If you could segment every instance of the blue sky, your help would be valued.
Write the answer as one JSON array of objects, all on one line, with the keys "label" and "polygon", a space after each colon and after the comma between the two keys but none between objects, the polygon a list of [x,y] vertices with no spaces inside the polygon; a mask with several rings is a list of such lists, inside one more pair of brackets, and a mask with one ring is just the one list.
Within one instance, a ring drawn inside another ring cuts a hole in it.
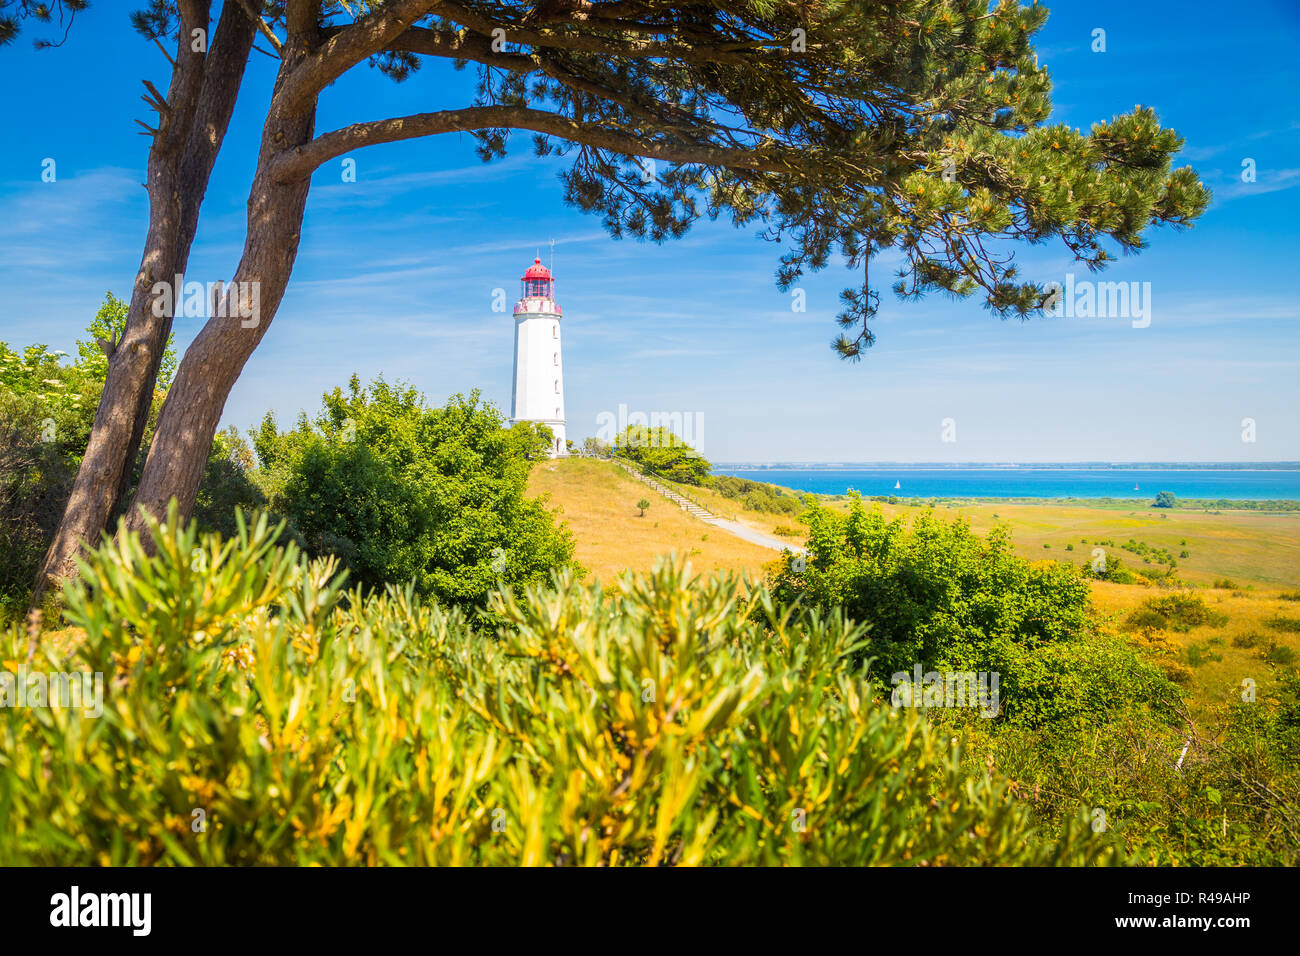
[{"label": "blue sky", "polygon": [[[999,321],[974,301],[901,303],[885,291],[873,349],[855,366],[830,353],[839,290],[856,277],[835,265],[805,281],[806,312],[796,313],[772,280],[781,248],[723,223],[697,225],[686,238],[661,245],[608,239],[597,220],[562,205],[557,165],[531,157],[527,134],[516,137],[506,160],[482,164],[469,137],[456,134],[354,152],[358,182],[343,183],[337,162],[317,172],[297,267],[279,314],[228,400],[222,424],[253,426],[269,407],[286,423],[354,373],[411,381],[435,400],[476,388],[505,409],[510,399],[512,319],[490,310],[494,288],[515,298],[521,272],[552,238],[563,320],[568,436],[596,434],[599,414],[619,409],[689,413],[702,422],[704,454],[720,461],[1268,461],[1300,459],[1300,307],[1295,290],[1300,212],[1300,12],[1291,0],[1228,8],[1216,3],[1138,4],[1108,1],[1054,5],[1038,47],[1055,80],[1053,120],[1081,127],[1146,104],[1188,140],[1179,165],[1191,163],[1215,193],[1214,203],[1193,231],[1152,230],[1150,248],[1094,278],[1151,284],[1151,322],[1145,329],[1115,317]],[[60,49],[33,51],[30,32],[0,55],[0,79],[9,92],[0,173],[0,340],[70,349],[108,289],[127,298],[146,230],[145,143],[132,120],[147,118],[140,78],[166,86],[167,63],[128,27],[125,2],[99,0]],[[274,62],[257,54],[208,194],[187,278],[229,279],[242,249],[245,203]],[[323,131],[363,119],[462,105],[470,99],[473,76],[431,62],[400,86],[363,67],[325,93],[317,125]],[[1043,281],[1084,274],[1061,247],[1022,249],[1023,273]],[[201,320],[179,318],[175,330],[182,350]],[[45,158],[56,160],[57,181],[40,181]],[[1242,182],[1242,162],[1254,159],[1257,181]],[[1106,30],[1106,52],[1091,51],[1096,28]],[[956,442],[942,442],[942,420],[954,421]],[[1241,441],[1245,418],[1255,420],[1255,442]],[[891,260],[883,256],[873,273],[886,276]]]}]

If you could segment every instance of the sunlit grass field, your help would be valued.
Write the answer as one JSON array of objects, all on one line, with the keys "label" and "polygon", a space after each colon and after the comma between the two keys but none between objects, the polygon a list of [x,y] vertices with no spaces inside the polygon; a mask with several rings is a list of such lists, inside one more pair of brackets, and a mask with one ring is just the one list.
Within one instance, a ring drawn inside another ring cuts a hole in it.
[{"label": "sunlit grass field", "polygon": [[[574,530],[577,561],[596,579],[606,581],[626,570],[650,569],[659,556],[673,553],[688,557],[694,571],[704,573],[721,570],[760,576],[763,565],[779,557],[776,552],[745,541],[694,518],[644,484],[638,482],[613,463],[589,459],[572,458],[538,463],[530,474],[529,494],[550,496],[550,506],[560,508],[560,517]],[[650,507],[642,517],[636,504],[642,497],[650,501]]]},{"label": "sunlit grass field", "polygon": [[[1300,593],[1300,514],[1271,514],[1243,511],[1204,512],[1176,509],[1052,502],[1033,504],[997,503],[938,504],[939,514],[965,518],[981,534],[1000,524],[1010,525],[1016,551],[1028,559],[1084,563],[1102,540],[1115,542],[1106,548],[1136,572],[1158,567],[1120,546],[1131,539],[1167,551],[1177,559],[1176,575],[1228,620],[1223,625],[1204,625],[1185,632],[1163,631],[1155,643],[1169,649],[1164,657],[1176,665],[1196,710],[1240,693],[1243,679],[1253,678],[1262,696],[1273,686],[1275,669],[1291,655],[1300,655],[1300,633],[1287,629],[1287,621],[1300,621],[1300,602],[1283,596]],[[699,522],[610,463],[585,458],[540,463],[532,473],[530,492],[547,494],[574,531],[579,562],[600,580],[626,569],[649,569],[658,556],[672,552],[689,555],[695,569],[745,571],[758,578],[777,554]],[[785,540],[801,544],[804,527],[792,518],[746,510],[741,503],[704,488],[683,487],[683,491],[721,517],[737,520],[772,535],[797,528],[799,533]],[[1169,592],[1159,586],[1095,581],[1091,586],[1095,608],[1122,632],[1126,616],[1146,600]],[[920,506],[880,503],[881,511],[890,516],[918,514]],[[636,501],[644,496],[652,502],[645,518],[637,517]]]}]

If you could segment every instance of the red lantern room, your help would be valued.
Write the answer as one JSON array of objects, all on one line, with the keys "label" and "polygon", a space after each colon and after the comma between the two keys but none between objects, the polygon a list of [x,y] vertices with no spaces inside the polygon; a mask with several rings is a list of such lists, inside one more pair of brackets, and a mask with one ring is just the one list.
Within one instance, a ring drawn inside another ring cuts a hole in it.
[{"label": "red lantern room", "polygon": [[529,267],[521,278],[523,298],[537,298],[554,299],[554,280],[550,271],[542,265],[539,257],[534,260],[533,265]]}]

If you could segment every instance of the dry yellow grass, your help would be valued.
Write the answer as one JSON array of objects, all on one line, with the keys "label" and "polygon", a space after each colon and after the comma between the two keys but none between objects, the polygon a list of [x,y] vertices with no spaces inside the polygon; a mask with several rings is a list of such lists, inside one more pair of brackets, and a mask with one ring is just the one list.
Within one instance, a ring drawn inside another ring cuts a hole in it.
[{"label": "dry yellow grass", "polygon": [[[626,473],[612,462],[574,458],[539,463],[531,470],[529,494],[550,496],[550,507],[560,507],[562,519],[574,530],[577,560],[599,580],[607,581],[624,571],[650,569],[659,557],[671,554],[686,556],[695,572],[729,571],[760,575],[764,565],[776,559],[778,553],[737,538],[723,530],[701,522]],[[644,497],[652,503],[644,517],[639,517],[635,502]]]},{"label": "dry yellow grass", "polygon": [[[1192,673],[1186,684],[1196,711],[1208,704],[1240,698],[1244,679],[1253,680],[1260,697],[1266,696],[1276,684],[1277,666],[1266,658],[1271,646],[1280,646],[1300,655],[1300,634],[1278,629],[1270,623],[1280,619],[1300,619],[1300,602],[1284,599],[1278,590],[1238,590],[1198,587],[1193,593],[1203,598],[1210,609],[1228,618],[1222,625],[1204,625],[1185,632],[1163,631],[1159,635],[1176,649],[1177,660]],[[1123,629],[1123,618],[1147,600],[1170,592],[1159,588],[1092,582],[1093,604]]]}]

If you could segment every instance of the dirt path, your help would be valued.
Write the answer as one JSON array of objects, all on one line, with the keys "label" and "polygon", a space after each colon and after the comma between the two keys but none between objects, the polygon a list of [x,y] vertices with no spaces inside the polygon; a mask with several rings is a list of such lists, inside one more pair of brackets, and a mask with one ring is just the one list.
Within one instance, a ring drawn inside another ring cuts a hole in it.
[{"label": "dirt path", "polygon": [[765,534],[739,522],[714,516],[710,518],[700,518],[704,522],[720,528],[736,536],[755,544],[777,551],[784,551],[788,550],[794,553],[804,553],[807,549],[772,535]]}]

